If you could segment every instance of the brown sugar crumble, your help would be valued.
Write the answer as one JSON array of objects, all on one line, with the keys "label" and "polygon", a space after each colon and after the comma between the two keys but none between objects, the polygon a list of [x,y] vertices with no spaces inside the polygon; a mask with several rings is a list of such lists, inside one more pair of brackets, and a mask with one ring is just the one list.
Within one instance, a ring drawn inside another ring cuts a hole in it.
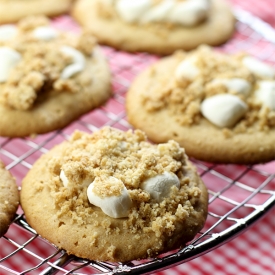
[{"label": "brown sugar crumble", "polygon": [[43,40],[33,37],[33,31],[38,27],[49,27],[50,22],[46,17],[40,16],[34,16],[21,20],[18,24],[18,33],[15,38],[7,41],[1,42],[0,46],[10,47],[21,55],[21,59],[17,65],[12,69],[6,82],[0,84],[0,87],[3,92],[0,95],[0,102],[10,108],[18,110],[28,110],[33,107],[38,98],[47,92],[52,94],[61,92],[78,92],[89,87],[91,83],[92,79],[88,80],[86,76],[83,76],[81,72],[77,73],[66,79],[62,79],[61,75],[63,70],[69,65],[73,63],[73,58],[65,54],[60,50],[62,46],[69,46],[79,51],[87,58],[91,57],[93,50],[96,45],[96,40],[89,32],[85,31],[79,35],[74,35],[67,33],[58,32],[57,37],[48,41]]},{"label": "brown sugar crumble", "polygon": [[117,179],[113,177],[101,176],[102,177],[98,176],[100,177],[96,177],[94,181],[94,185],[93,192],[97,195],[102,198],[112,196],[118,196],[121,194],[124,187],[123,183],[121,180],[117,180]]},{"label": "brown sugar crumble", "polygon": [[[148,112],[157,112],[163,109],[168,109],[172,116],[174,116],[179,124],[186,126],[191,126],[200,123],[203,117],[200,111],[200,105],[204,99],[215,95],[229,93],[239,96],[248,106],[248,110],[243,118],[233,127],[229,129],[223,129],[224,137],[230,137],[234,133],[242,133],[251,131],[251,129],[265,131],[275,127],[274,116],[275,118],[275,112],[264,106],[256,100],[254,93],[257,87],[257,81],[262,80],[250,72],[242,63],[242,58],[246,56],[244,53],[229,55],[215,52],[208,46],[200,46],[197,50],[187,53],[179,51],[172,56],[175,72],[178,65],[186,58],[192,56],[196,57],[195,65],[199,68],[200,72],[194,80],[183,79],[181,80],[177,79],[175,74],[170,74],[162,68],[159,68],[157,64],[151,67],[149,74],[151,78],[148,82],[147,89],[142,95],[142,101],[145,107]],[[245,98],[232,90],[228,90],[224,85],[212,82],[216,79],[229,79],[232,78],[240,78],[245,80],[250,83],[252,90],[249,96]]]},{"label": "brown sugar crumble", "polygon": [[[190,215],[195,212],[194,207],[201,198],[201,194],[196,177],[188,177],[193,171],[183,149],[179,147],[178,143],[171,141],[165,144],[153,145],[147,142],[144,133],[138,130],[124,132],[106,127],[91,135],[76,131],[63,149],[61,156],[53,159],[47,164],[54,175],[54,181],[49,185],[59,220],[71,216],[70,222],[82,225],[91,223],[97,226],[103,226],[106,230],[106,234],[119,234],[120,230],[110,219],[97,221],[96,207],[89,203],[86,192],[89,185],[96,179],[96,192],[103,196],[119,194],[125,185],[132,200],[132,207],[128,218],[123,220],[123,228],[135,233],[141,230],[145,232],[154,232],[158,237],[162,234],[170,235],[175,230],[177,223],[184,221]],[[179,178],[181,185],[179,189],[175,187],[171,188],[170,196],[159,203],[150,200],[150,194],[140,188],[143,181],[156,175],[164,173],[165,171],[175,173]],[[62,169],[69,180],[68,187],[64,187],[59,175]],[[116,178],[118,183],[117,187],[112,183],[104,180],[111,177]]]}]

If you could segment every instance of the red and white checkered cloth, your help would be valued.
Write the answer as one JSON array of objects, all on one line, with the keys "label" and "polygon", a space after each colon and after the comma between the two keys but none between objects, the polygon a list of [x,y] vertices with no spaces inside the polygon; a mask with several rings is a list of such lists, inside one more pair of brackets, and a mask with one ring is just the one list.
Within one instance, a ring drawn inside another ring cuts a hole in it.
[{"label": "red and white checkered cloth", "polygon": [[[201,275],[275,275],[275,209],[272,209],[263,219],[259,221],[243,234],[226,244],[200,257],[188,262],[155,274],[156,275],[178,275],[182,274]],[[275,0],[230,0],[233,6],[244,9],[254,14],[275,27]],[[39,261],[32,256],[21,251],[9,259],[5,265],[13,271],[21,272],[38,264]],[[36,255],[46,258],[56,251],[48,244],[37,239],[33,241],[26,248]],[[3,146],[3,150],[10,153],[15,156],[19,157],[27,151],[31,145],[21,141],[20,139],[16,139],[11,143]],[[11,239],[15,239],[21,244],[25,243],[29,239],[31,235],[22,229],[12,225],[6,236]],[[81,118],[81,121],[86,122],[93,121],[96,127],[100,127],[109,120],[99,112],[95,111]],[[54,20],[54,25],[59,28],[74,30],[78,31],[78,27],[67,15]],[[126,70],[121,72],[122,78],[120,74],[114,75],[116,79],[114,88],[121,97],[125,95],[119,91],[125,89],[118,85],[127,79],[126,87],[131,82],[133,75],[128,75]],[[103,108],[107,111],[118,116],[124,112],[124,107],[119,101],[111,99]],[[116,53],[110,61],[110,66],[114,69],[117,64],[127,66],[130,57],[133,63],[133,56],[129,57],[126,53]],[[245,167],[234,165],[227,165],[224,171],[222,166],[219,168],[221,173],[231,178],[242,172]],[[6,255],[14,251],[14,246],[8,242],[0,240],[0,260]],[[27,170],[28,165],[19,165],[10,171],[17,177],[19,185]],[[241,180],[244,182],[249,182],[250,186],[257,185],[262,179],[252,171]],[[217,201],[210,205],[210,210],[218,205],[220,213],[225,213],[230,210],[230,206],[225,203]],[[257,167],[271,173],[275,173],[275,161],[266,165]],[[230,188],[229,192],[235,192],[233,197],[235,201],[242,201],[243,195],[241,191]],[[247,49],[251,54],[256,51],[263,48],[269,49],[263,41],[255,47]],[[32,163],[43,153],[43,149],[42,152],[38,151],[25,160],[29,163]],[[69,135],[75,128],[79,128],[79,124],[73,123],[62,132]],[[221,179],[220,183],[216,181],[211,184],[211,178],[204,178],[208,183],[208,187],[215,191],[215,185],[223,183]],[[7,164],[11,162],[12,156],[6,153],[0,156]],[[223,48],[229,52],[234,50],[235,44],[228,43]],[[275,44],[270,62],[275,65]],[[4,275],[15,274],[6,270],[0,269],[0,274]],[[242,43],[242,35],[236,34],[235,39],[238,43]],[[118,123],[115,127],[124,129],[128,127]],[[63,140],[58,136],[52,143],[58,143]],[[29,274],[38,274],[44,269],[39,269]],[[154,61],[155,57],[151,57],[147,56],[149,63]],[[143,64],[138,62],[138,54],[135,60],[138,66]],[[271,188],[275,189],[275,179],[271,184]],[[261,204],[261,197],[258,201],[254,201],[255,204]],[[207,221],[206,228],[210,227],[211,221]],[[241,215],[245,216],[249,213],[237,213]],[[141,70],[141,67],[136,67],[137,72]],[[4,139],[0,137],[0,145]],[[50,149],[51,142],[46,147]],[[210,173],[204,177],[211,177]],[[225,229],[222,224],[220,230]],[[36,137],[37,142],[41,137]],[[44,135],[41,140],[45,139]]]},{"label": "red and white checkered cloth", "polygon": [[273,0],[227,0],[232,3],[232,5],[243,9],[250,12],[251,13],[260,18],[275,28],[275,1]]}]

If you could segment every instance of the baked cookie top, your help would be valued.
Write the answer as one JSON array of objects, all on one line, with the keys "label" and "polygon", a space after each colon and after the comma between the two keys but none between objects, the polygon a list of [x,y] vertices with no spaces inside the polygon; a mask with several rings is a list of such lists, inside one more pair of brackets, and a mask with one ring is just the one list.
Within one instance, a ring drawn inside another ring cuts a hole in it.
[{"label": "baked cookie top", "polygon": [[[77,2],[72,11],[73,16],[83,25],[91,29],[101,42],[123,50],[132,51],[146,51],[159,54],[168,54],[178,49],[190,50],[201,44],[219,45],[229,39],[234,29],[235,20],[228,5],[224,1],[210,0],[142,0],[138,1],[118,0],[97,0],[93,1],[85,0],[81,0]],[[100,31],[104,28],[104,32]]]},{"label": "baked cookie top", "polygon": [[153,145],[147,142],[144,133],[138,130],[134,132],[124,132],[107,127],[91,135],[76,131],[69,140],[57,146],[38,160],[23,181],[21,196],[21,201],[28,223],[41,235],[69,253],[94,260],[125,261],[149,257],[182,246],[188,241],[192,239],[203,226],[207,215],[207,191],[195,169],[188,160],[182,148],[174,141],[158,145]]},{"label": "baked cookie top", "polygon": [[10,173],[6,170],[5,169],[4,165],[0,160],[0,237],[2,237],[7,231],[9,226],[14,218],[17,209],[19,204],[19,194],[17,186],[15,180]]},{"label": "baked cookie top", "polygon": [[[17,26],[6,25],[0,26],[0,112],[4,117],[0,124],[0,134],[6,136],[21,136],[50,131],[65,126],[80,115],[103,103],[110,95],[109,83],[110,79],[108,67],[97,46],[95,38],[87,32],[78,35],[61,32],[51,27],[48,19],[44,17],[29,17],[19,22]],[[23,126],[19,127],[12,124],[19,116]]]},{"label": "baked cookie top", "polygon": [[[158,62],[139,76],[130,89],[127,100],[128,118],[133,125],[144,130],[153,141],[162,142],[174,137],[184,147],[189,155],[208,161],[248,163],[267,161],[275,158],[275,72],[274,68],[244,53],[229,55],[217,52],[207,46],[201,46],[197,50],[187,53],[179,52]],[[161,131],[160,124],[169,125],[168,129]],[[148,116],[147,120],[143,119],[143,114]],[[137,116],[137,112],[142,114]],[[165,120],[161,119],[166,116]]]},{"label": "baked cookie top", "polygon": [[56,16],[62,13],[68,12],[72,4],[73,0],[29,0],[25,1],[19,0],[0,0],[0,24],[7,23],[16,22],[21,19],[27,16],[36,15]]}]

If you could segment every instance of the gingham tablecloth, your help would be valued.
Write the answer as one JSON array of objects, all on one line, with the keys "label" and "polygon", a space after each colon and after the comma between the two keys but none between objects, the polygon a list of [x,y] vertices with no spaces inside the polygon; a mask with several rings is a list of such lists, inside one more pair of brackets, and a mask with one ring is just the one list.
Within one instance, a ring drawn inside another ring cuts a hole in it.
[{"label": "gingham tablecloth", "polygon": [[[249,228],[246,232],[224,245],[206,254],[188,262],[166,270],[161,272],[153,273],[156,275],[177,275],[181,274],[204,275],[275,275],[275,209],[273,208],[266,216]],[[266,22],[275,27],[275,0],[231,0],[232,6],[243,9],[259,17]],[[24,255],[21,252],[10,258],[7,265],[11,269],[20,272],[29,268],[36,264],[33,257]],[[3,146],[5,153],[1,157],[7,165],[11,160],[8,152],[16,156],[21,156],[25,151],[24,144],[19,139],[14,141],[10,146]],[[46,257],[55,251],[53,248],[44,242],[37,242],[34,240],[29,248],[34,253]],[[52,22],[57,27],[77,31],[78,27],[69,16],[61,16]],[[22,244],[30,237],[28,233],[22,230],[16,229],[12,227],[7,236],[11,239],[19,239]],[[117,101],[111,99],[104,108],[119,116],[124,110],[124,106]],[[126,54],[114,55],[112,60],[110,60],[110,66],[114,69],[118,64],[127,66],[129,56]],[[106,120],[96,112],[83,117],[82,121],[94,119],[96,127],[100,127]],[[9,254],[11,250],[11,246],[5,242],[0,242],[0,259]],[[226,172],[231,176],[237,174],[242,171],[243,167],[231,165],[226,167]],[[267,165],[258,167],[264,169],[270,173],[275,173],[275,162],[272,162]],[[22,179],[27,170],[26,166],[23,168],[15,171],[17,179]],[[256,174],[250,173],[246,181],[252,184],[259,181]],[[73,124],[63,132],[69,135],[75,127],[80,127]],[[122,71],[124,79],[128,79],[130,84],[133,75],[127,75],[127,71]],[[242,194],[237,192],[234,194],[236,201],[242,200]],[[256,50],[267,46],[263,43],[258,45],[257,49],[245,49],[252,52]],[[13,274],[5,270],[0,269],[0,275],[6,275]],[[25,159],[31,164],[38,156],[36,155],[29,159]],[[235,48],[230,44],[223,46],[229,51],[233,51],[230,47]],[[148,63],[153,62],[156,58],[147,56]],[[221,203],[217,207],[224,208],[229,206]],[[271,63],[275,65],[275,57],[273,53]],[[271,187],[275,190],[275,179],[271,183]],[[119,85],[114,87],[118,93],[121,88]],[[120,75],[116,75],[118,83],[123,80],[119,79]],[[213,186],[208,186],[214,189],[217,182],[213,182]],[[123,125],[119,124],[115,126],[123,129]],[[237,37],[236,40],[241,41],[243,37]],[[35,271],[30,274],[39,274],[39,271]],[[238,213],[246,217],[247,213]],[[4,139],[0,137],[0,145]],[[138,66],[137,70],[140,71],[142,68]],[[142,66],[142,63],[135,64]]]}]

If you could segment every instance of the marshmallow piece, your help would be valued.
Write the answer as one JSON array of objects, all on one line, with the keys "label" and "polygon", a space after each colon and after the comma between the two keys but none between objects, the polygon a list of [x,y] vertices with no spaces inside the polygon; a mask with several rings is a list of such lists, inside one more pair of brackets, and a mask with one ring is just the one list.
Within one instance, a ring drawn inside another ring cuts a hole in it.
[{"label": "marshmallow piece", "polygon": [[20,62],[21,58],[21,54],[11,48],[7,47],[0,47],[0,83],[7,81],[9,75],[11,70]]},{"label": "marshmallow piece", "polygon": [[120,17],[125,21],[131,23],[140,22],[138,23],[159,22],[169,22],[179,24],[186,26],[191,26],[195,25],[201,21],[202,19],[206,18],[210,7],[208,0],[187,0],[183,2],[179,2],[176,0],[164,0],[159,3],[155,4],[153,0],[142,0],[136,1],[122,0],[118,0],[116,4],[116,9]]},{"label": "marshmallow piece", "polygon": [[85,57],[81,52],[77,50],[72,47],[68,46],[62,46],[61,48],[61,52],[68,56],[72,57],[73,61],[73,63],[64,68],[61,74],[61,78],[63,79],[67,79],[80,72],[84,70],[86,61],[85,58]]},{"label": "marshmallow piece", "polygon": [[121,150],[122,151],[126,151],[128,147],[126,142],[125,141],[121,141],[120,143],[119,141],[119,146]]},{"label": "marshmallow piece", "polygon": [[[73,185],[74,184],[70,184],[70,182],[65,173],[63,170],[61,170],[60,175],[59,177],[63,184],[63,186],[67,188],[71,186],[69,185]],[[84,186],[88,185],[91,181],[92,180],[88,178],[86,179],[85,179],[81,182],[78,183],[79,187],[80,185]]]},{"label": "marshmallow piece", "polygon": [[83,71],[85,66],[82,64],[78,63],[74,63],[70,65],[63,69],[62,73],[61,74],[61,78],[64,79],[68,79],[74,75],[82,71]]},{"label": "marshmallow piece", "polygon": [[219,94],[208,98],[203,101],[201,105],[201,111],[204,117],[206,118],[215,125],[222,128],[225,127],[232,127],[237,123],[239,119],[243,117],[246,112],[248,108],[247,104],[238,97],[230,94]]},{"label": "marshmallow piece", "polygon": [[149,193],[151,198],[157,201],[158,202],[162,201],[164,198],[169,197],[172,185],[173,186],[177,186],[175,187],[180,188],[180,182],[178,178],[174,173],[168,172],[164,172],[163,174],[150,178],[146,180],[142,183],[141,188]]},{"label": "marshmallow piece", "polygon": [[33,37],[34,37],[40,40],[49,41],[54,39],[58,37],[58,32],[54,29],[51,27],[46,26],[42,26],[37,28],[32,32]]},{"label": "marshmallow piece", "polygon": [[85,64],[86,60],[85,61],[85,56],[79,51],[72,47],[68,46],[62,46],[61,48],[61,52],[70,57],[72,57],[73,61],[73,63],[78,63]]},{"label": "marshmallow piece", "polygon": [[61,170],[60,174],[60,178],[63,184],[63,186],[67,188],[69,184],[69,181],[65,174],[63,170]]},{"label": "marshmallow piece", "polygon": [[264,78],[274,78],[275,76],[275,69],[267,64],[253,57],[249,56],[245,57],[244,57],[242,61],[245,67],[257,76]]},{"label": "marshmallow piece", "polygon": [[141,21],[142,23],[155,22],[165,21],[167,16],[172,10],[175,4],[175,1],[171,0],[166,0],[157,5],[153,8],[150,9],[142,16]]},{"label": "marshmallow piece", "polygon": [[168,16],[170,22],[175,23],[181,24],[185,26],[193,26],[200,22],[202,19],[206,18],[208,12],[209,6],[209,5],[208,1],[204,0],[187,0],[189,1],[182,2],[175,5],[172,11],[169,15],[169,18]]},{"label": "marshmallow piece", "polygon": [[222,84],[229,90],[234,91],[246,97],[248,96],[251,90],[251,84],[247,81],[243,79],[239,78],[233,78],[231,79],[215,79],[212,83]]},{"label": "marshmallow piece", "polygon": [[255,95],[258,100],[264,105],[268,107],[269,107],[270,110],[275,111],[275,81],[259,81],[259,88],[255,91]]},{"label": "marshmallow piece", "polygon": [[[101,208],[102,211],[107,215],[113,218],[119,218],[128,217],[132,202],[128,192],[125,186],[124,186],[120,195],[119,196],[115,196],[101,197],[94,193],[93,191],[94,185],[94,180],[89,186],[87,190],[87,195],[90,203]],[[118,179],[114,177],[109,177],[108,179],[111,184],[123,183]]]},{"label": "marshmallow piece", "polygon": [[122,0],[118,0],[116,4],[116,9],[120,17],[127,22],[131,23],[136,22],[141,18],[143,14],[144,14],[152,7],[152,3],[151,0],[140,0],[136,1]]},{"label": "marshmallow piece", "polygon": [[179,64],[177,68],[176,69],[175,75],[177,80],[179,80],[179,81],[183,79],[194,80],[200,73],[200,72],[199,68],[195,65],[196,59],[196,57],[192,56],[194,57],[187,58]]},{"label": "marshmallow piece", "polygon": [[6,41],[13,38],[17,33],[17,28],[15,26],[7,24],[8,25],[4,25],[0,26],[0,41]]}]

